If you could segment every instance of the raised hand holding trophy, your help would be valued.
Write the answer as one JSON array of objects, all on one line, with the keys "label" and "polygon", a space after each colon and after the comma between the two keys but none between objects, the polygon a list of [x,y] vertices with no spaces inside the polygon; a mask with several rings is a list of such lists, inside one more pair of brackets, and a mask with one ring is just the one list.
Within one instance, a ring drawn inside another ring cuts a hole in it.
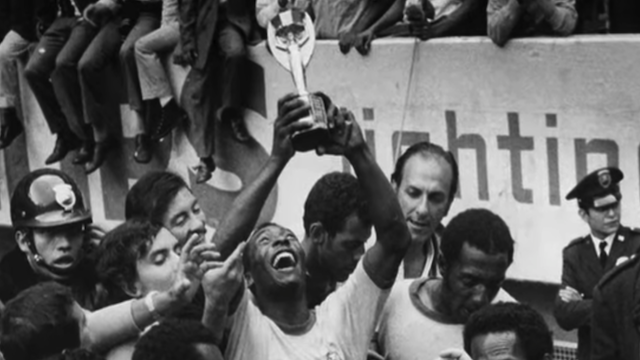
[{"label": "raised hand holding trophy", "polygon": [[295,9],[282,11],[270,21],[267,31],[268,35],[268,43],[272,54],[281,65],[292,74],[293,80],[299,97],[310,104],[310,115],[297,121],[310,122],[313,126],[309,129],[295,133],[292,138],[293,147],[298,151],[308,151],[316,148],[328,138],[327,121],[327,112],[322,98],[307,91],[305,75],[305,67],[309,64],[315,45],[315,32],[313,23],[308,14],[301,10]]}]

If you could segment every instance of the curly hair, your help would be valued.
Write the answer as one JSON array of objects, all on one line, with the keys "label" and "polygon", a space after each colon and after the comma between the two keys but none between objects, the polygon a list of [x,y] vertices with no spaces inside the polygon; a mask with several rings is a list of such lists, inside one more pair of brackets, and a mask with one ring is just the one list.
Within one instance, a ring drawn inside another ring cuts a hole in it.
[{"label": "curly hair", "polygon": [[400,185],[403,179],[404,169],[406,162],[415,155],[421,154],[424,156],[438,156],[446,161],[450,165],[452,172],[452,178],[449,191],[449,203],[452,203],[456,195],[458,189],[459,175],[459,169],[455,158],[451,152],[444,150],[441,146],[428,142],[424,141],[416,143],[411,146],[397,159],[394,170],[391,176],[391,181],[398,185]]},{"label": "curly hair", "polygon": [[184,179],[178,175],[174,173],[166,171],[152,171],[141,177],[128,192],[125,202],[125,219],[140,218],[145,218],[160,225],[169,206],[179,191],[184,188],[190,190]]},{"label": "curly hair", "polygon": [[153,327],[136,343],[133,355],[131,360],[202,360],[202,356],[195,347],[196,344],[210,344],[215,345],[213,332],[197,320],[169,318],[162,321],[157,325]]},{"label": "curly hair", "polygon": [[127,290],[132,289],[137,277],[137,260],[147,255],[156,236],[162,227],[157,224],[145,219],[131,219],[120,225],[108,233],[104,238],[96,252],[97,263],[96,268],[102,284],[106,289],[110,298],[104,305],[121,301],[129,297],[123,294]]},{"label": "curly hair", "polygon": [[513,303],[500,303],[491,305],[485,307],[471,315],[464,328],[463,334],[465,351],[470,354],[471,343],[475,336],[497,333],[511,332],[515,333],[518,343],[525,354],[527,360],[543,360],[546,354],[553,355],[554,350],[553,348],[552,333],[549,329],[542,316],[532,308],[525,304]]},{"label": "curly hair", "polygon": [[0,350],[6,360],[36,360],[59,354],[65,349],[72,349],[80,346],[80,327],[78,321],[73,315],[74,298],[70,289],[55,282],[47,282],[38,284],[23,291],[7,303],[2,318],[0,330]]},{"label": "curly hair", "polygon": [[335,236],[336,233],[344,229],[347,218],[351,215],[355,213],[362,222],[366,225],[371,225],[367,202],[359,183],[356,177],[347,173],[337,172],[333,172],[324,175],[316,182],[309,193],[304,206],[304,210],[303,221],[306,234],[309,235],[311,225],[316,222],[320,222],[330,236]]},{"label": "curly hair", "polygon": [[457,214],[446,226],[441,239],[441,252],[444,259],[449,265],[458,260],[464,243],[482,251],[487,254],[507,254],[509,264],[513,261],[514,241],[511,236],[509,228],[502,218],[487,209],[470,209]]}]

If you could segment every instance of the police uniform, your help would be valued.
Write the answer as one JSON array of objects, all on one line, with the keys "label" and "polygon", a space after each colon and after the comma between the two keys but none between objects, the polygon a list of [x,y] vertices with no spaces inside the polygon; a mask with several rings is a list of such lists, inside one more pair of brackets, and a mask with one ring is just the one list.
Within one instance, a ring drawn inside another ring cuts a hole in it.
[{"label": "police uniform", "polygon": [[606,275],[594,290],[592,322],[592,339],[591,360],[640,360],[640,334],[637,329],[640,322],[640,256],[636,256],[618,267]]},{"label": "police uniform", "polygon": [[[43,229],[76,224],[88,224],[91,220],[91,215],[84,205],[81,192],[75,183],[67,174],[55,169],[41,169],[28,174],[19,182],[14,191],[11,200],[11,218],[14,229]],[[28,246],[33,258],[34,266],[39,266],[59,276],[58,282],[71,288],[75,298],[82,307],[89,310],[94,310],[97,278],[93,264],[86,249],[82,249],[83,256],[71,273],[60,273],[46,264],[38,252],[31,237],[28,241]],[[54,280],[34,270],[26,255],[17,246],[5,256],[0,263],[0,300],[5,303],[27,288],[41,282]]]},{"label": "police uniform", "polygon": [[[590,321],[594,288],[605,274],[630,258],[640,250],[640,231],[621,226],[612,237],[612,241],[605,259],[601,259],[597,245],[602,240],[592,238],[591,234],[576,239],[570,242],[563,251],[562,287],[568,286],[578,291],[582,296],[582,300],[577,301],[565,302],[558,295],[555,300],[554,315],[559,326],[566,330],[578,329],[578,359],[583,360],[590,359],[591,331]],[[616,168],[605,168],[597,170],[583,178],[567,196],[567,199],[577,198],[583,208],[590,208],[611,205],[621,199],[617,183],[623,178],[622,172]]]}]

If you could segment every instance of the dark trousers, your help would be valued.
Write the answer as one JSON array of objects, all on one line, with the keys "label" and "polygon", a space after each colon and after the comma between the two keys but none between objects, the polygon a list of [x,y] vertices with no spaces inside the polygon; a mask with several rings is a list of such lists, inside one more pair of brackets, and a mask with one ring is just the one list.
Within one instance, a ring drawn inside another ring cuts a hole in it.
[{"label": "dark trousers", "polygon": [[[86,50],[79,61],[77,68],[81,90],[85,121],[93,126],[97,134],[107,135],[108,129],[113,128],[109,123],[120,119],[119,98],[118,94],[113,93],[114,88],[110,84],[110,77],[114,76],[113,71],[109,71],[109,66],[115,64],[121,44],[120,26],[121,18],[115,18],[102,27],[97,35]],[[101,141],[105,139],[95,139]]]},{"label": "dark trousers", "polygon": [[240,29],[228,21],[223,6],[219,14],[218,21],[214,43],[211,47],[207,63],[203,69],[192,68],[186,78],[181,97],[181,102],[190,120],[190,125],[186,132],[199,157],[208,157],[213,155],[215,147],[215,122],[217,110],[229,107],[239,107],[242,103],[242,96],[247,94],[242,87],[248,85],[248,80],[240,77],[245,73],[240,67],[244,63],[247,52],[245,39]]},{"label": "dark trousers", "polygon": [[[97,29],[76,17],[61,17],[56,19],[43,35],[35,51],[30,58],[25,70],[25,76],[40,106],[52,132],[64,137],[73,137],[73,134],[82,139],[86,137],[85,129],[83,125],[82,110],[78,113],[76,109],[82,109],[82,103],[78,79],[77,64],[86,49],[97,33]],[[70,117],[68,123],[66,115]]]}]

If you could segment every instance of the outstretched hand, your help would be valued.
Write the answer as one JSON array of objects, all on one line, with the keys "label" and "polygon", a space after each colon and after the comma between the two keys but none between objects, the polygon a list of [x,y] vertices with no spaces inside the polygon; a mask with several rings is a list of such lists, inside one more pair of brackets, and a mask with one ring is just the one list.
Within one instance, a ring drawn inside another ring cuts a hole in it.
[{"label": "outstretched hand", "polygon": [[271,156],[287,162],[295,153],[292,142],[291,136],[296,132],[311,128],[313,125],[308,122],[298,122],[297,120],[309,115],[310,107],[308,103],[299,98],[297,94],[290,93],[286,95],[278,100],[278,117],[274,124],[274,131],[272,151]]},{"label": "outstretched hand", "polygon": [[206,271],[202,283],[205,295],[208,300],[214,302],[221,302],[225,304],[229,303],[238,290],[244,283],[244,270],[242,257],[242,253],[246,244],[243,242],[237,246],[233,253],[223,262],[219,262],[211,263],[206,266]]},{"label": "outstretched hand", "polygon": [[220,253],[216,251],[216,247],[214,243],[208,242],[199,234],[192,234],[183,247],[180,256],[180,260],[175,280],[173,285],[169,291],[172,297],[183,302],[190,302],[194,295],[206,271],[220,262],[221,257]]}]

